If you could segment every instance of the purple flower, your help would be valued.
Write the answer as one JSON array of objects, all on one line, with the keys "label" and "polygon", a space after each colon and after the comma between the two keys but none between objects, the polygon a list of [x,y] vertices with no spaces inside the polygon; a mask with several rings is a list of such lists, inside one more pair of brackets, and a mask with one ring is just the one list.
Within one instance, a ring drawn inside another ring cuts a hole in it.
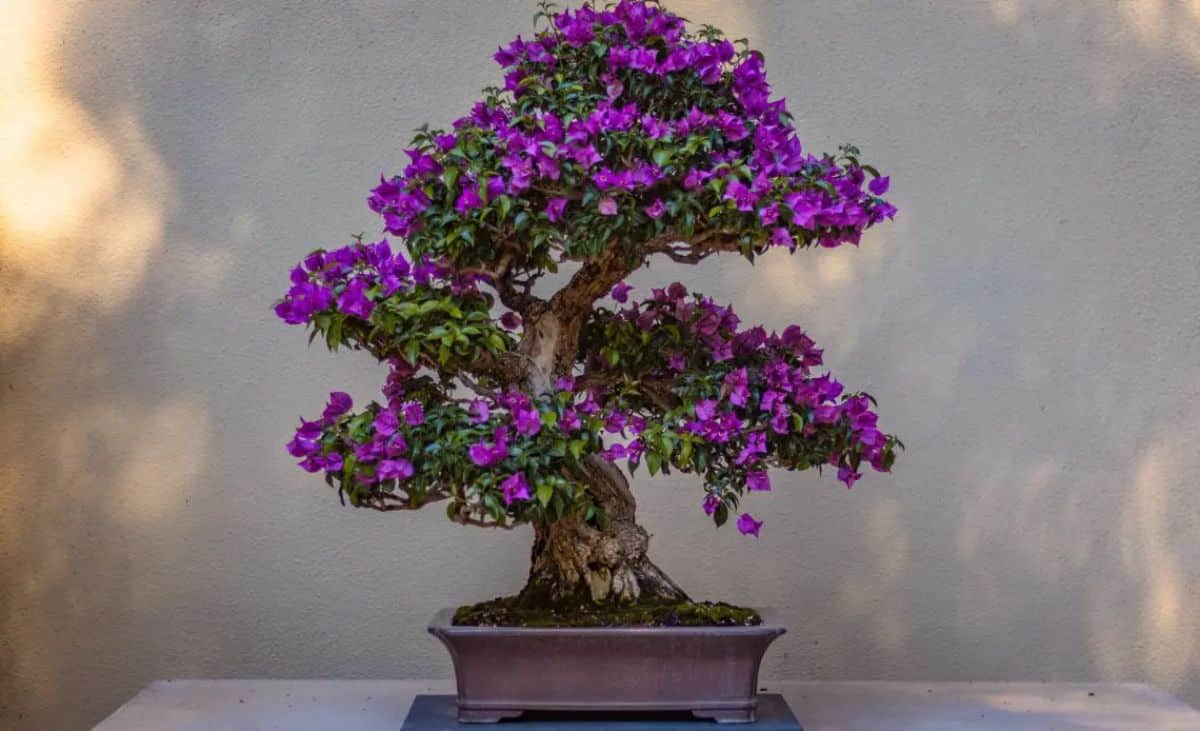
[{"label": "purple flower", "polygon": [[713,515],[721,503],[721,500],[716,495],[709,493],[711,494],[707,494],[703,502],[703,509],[706,514]]},{"label": "purple flower", "polygon": [[877,196],[881,196],[887,193],[890,187],[890,176],[884,176],[872,179],[868,185],[868,187],[871,193]]},{"label": "purple flower", "polygon": [[414,473],[414,467],[407,459],[394,459],[383,460],[378,463],[376,470],[376,477],[382,480],[396,479],[405,480],[411,477]]},{"label": "purple flower", "polygon": [[521,326],[522,322],[520,315],[515,312],[509,311],[500,317],[500,322],[503,327],[508,330],[515,330]]},{"label": "purple flower", "polygon": [[474,444],[468,449],[469,456],[473,463],[480,467],[489,467],[503,461],[508,455],[507,432],[502,429],[497,429],[493,437],[494,443],[490,445],[483,441]]},{"label": "purple flower", "polygon": [[316,284],[305,282],[295,282],[282,302],[275,306],[275,313],[288,324],[302,324],[307,323],[313,314],[327,308],[333,300],[333,294],[329,288]]},{"label": "purple flower", "polygon": [[630,455],[625,445],[616,443],[601,452],[601,456],[609,462],[613,462],[622,459],[628,458]]},{"label": "purple flower", "polygon": [[320,451],[321,447],[319,443],[316,439],[320,437],[320,432],[313,438],[307,438],[301,433],[304,427],[296,431],[296,435],[286,446],[288,453],[297,458],[310,456]]},{"label": "purple flower", "polygon": [[481,399],[475,399],[471,404],[469,408],[469,414],[468,423],[475,425],[487,422],[490,418],[490,410],[487,402]]},{"label": "purple flower", "polygon": [[747,436],[746,445],[740,452],[735,462],[737,465],[752,464],[758,461],[758,456],[767,453],[766,436],[765,432],[752,432]]},{"label": "purple flower", "polygon": [[399,420],[395,412],[386,409],[379,412],[373,423],[375,431],[378,435],[385,437],[390,436],[396,432],[399,427]]},{"label": "purple flower", "polygon": [[744,513],[739,516],[737,523],[738,530],[744,535],[752,535],[757,539],[762,526],[764,522],[755,520],[749,513]]},{"label": "purple flower", "polygon": [[859,473],[847,466],[841,466],[838,471],[837,479],[845,483],[848,488],[852,488],[855,482],[863,476]]},{"label": "purple flower", "polygon": [[340,309],[347,314],[354,315],[363,319],[369,319],[375,305],[366,295],[368,285],[362,278],[356,278],[349,284],[338,298],[337,302]]},{"label": "purple flower", "polygon": [[560,430],[564,433],[569,433],[580,428],[581,421],[576,412],[569,408],[564,410],[559,421]]},{"label": "purple flower", "polygon": [[598,207],[598,211],[603,215],[612,216],[617,214],[618,208],[616,200],[611,197],[607,196],[599,200]]},{"label": "purple flower", "polygon": [[354,404],[349,394],[342,392],[331,392],[328,404],[323,413],[324,419],[328,421],[335,419],[350,410]]},{"label": "purple flower", "polygon": [[383,454],[382,445],[376,441],[372,441],[361,444],[354,445],[353,449],[356,459],[361,463],[371,463],[377,461]]},{"label": "purple flower", "polygon": [[717,402],[714,400],[698,400],[694,406],[694,411],[697,419],[704,420],[709,420],[713,419],[715,415]]},{"label": "purple flower", "polygon": [[384,454],[389,457],[393,458],[403,454],[408,450],[408,446],[403,436],[399,434],[395,434],[391,439],[386,442],[384,449]]},{"label": "purple flower", "polygon": [[826,401],[836,399],[843,391],[843,385],[835,379],[831,378],[829,374],[827,374],[812,380],[816,388],[820,401]]},{"label": "purple flower", "polygon": [[724,379],[724,386],[727,391],[731,403],[740,406],[745,406],[749,394],[748,389],[748,374],[746,368],[740,368],[727,374]]},{"label": "purple flower", "polygon": [[659,219],[666,211],[666,207],[661,199],[656,198],[650,206],[644,208],[645,213],[652,219]]},{"label": "purple flower", "polygon": [[418,426],[423,424],[425,420],[425,415],[423,407],[420,402],[412,401],[402,403],[402,410],[407,424],[411,426]]},{"label": "purple flower", "polygon": [[[563,37],[567,44],[577,48],[589,43],[594,39],[595,35],[592,27],[591,18],[584,16],[580,13],[573,22],[569,21],[559,24],[563,32]],[[559,16],[561,18],[569,15],[569,11]]]},{"label": "purple flower", "polygon": [[412,178],[422,178],[440,174],[443,170],[442,166],[431,156],[426,154],[420,150],[413,148],[405,151],[412,161],[404,170],[405,177]]},{"label": "purple flower", "polygon": [[643,129],[649,137],[656,140],[665,137],[671,133],[672,129],[669,124],[651,115],[647,114],[642,116],[640,122]]},{"label": "purple flower", "polygon": [[780,226],[773,229],[771,235],[771,245],[786,248],[790,251],[794,251],[796,247],[796,243],[793,237],[787,228]]},{"label": "purple flower", "polygon": [[501,482],[504,504],[509,505],[518,500],[524,501],[530,499],[529,485],[523,473],[518,472],[511,475]]},{"label": "purple flower", "polygon": [[790,411],[784,403],[780,402],[774,406],[770,422],[772,430],[778,434],[784,434],[788,433],[790,426]]},{"label": "purple flower", "polygon": [[561,220],[569,200],[565,198],[553,198],[548,201],[545,212],[550,222],[557,222]]},{"label": "purple flower", "polygon": [[301,417],[301,426],[296,429],[296,438],[307,441],[314,441],[320,439],[325,429],[320,421],[307,421]]},{"label": "purple flower", "polygon": [[729,141],[734,142],[745,139],[749,134],[742,119],[735,115],[722,109],[717,115],[717,123],[718,127],[722,133]]},{"label": "purple flower", "polygon": [[668,366],[672,371],[681,372],[685,370],[687,363],[686,357],[682,352],[674,351],[668,354]]},{"label": "purple flower", "polygon": [[332,452],[324,456],[323,463],[324,469],[329,472],[337,472],[342,470],[344,466],[344,461],[342,455],[336,452]]},{"label": "purple flower", "polygon": [[502,460],[503,456],[497,459],[494,452],[493,447],[485,442],[481,441],[470,446],[468,451],[469,456],[473,463],[480,467],[488,467],[493,465]]},{"label": "purple flower", "polygon": [[596,400],[595,393],[591,391],[588,391],[586,397],[578,406],[578,411],[585,414],[594,415],[600,411],[600,407]]},{"label": "purple flower", "polygon": [[817,228],[816,220],[818,215],[823,211],[819,193],[814,193],[810,191],[791,193],[785,196],[785,202],[792,211],[792,223],[804,229],[813,230]]},{"label": "purple flower", "polygon": [[561,376],[555,379],[554,386],[555,390],[561,392],[570,392],[574,390],[575,386],[575,379],[570,376]]},{"label": "purple flower", "polygon": [[535,409],[531,408],[524,408],[517,410],[514,414],[514,418],[517,432],[526,436],[532,436],[538,433],[541,427],[541,420],[539,412]]},{"label": "purple flower", "polygon": [[739,211],[748,212],[754,211],[757,203],[761,196],[753,187],[749,187],[737,179],[733,179],[728,185],[725,193],[723,197],[724,200],[734,200]]},{"label": "purple flower", "polygon": [[502,176],[490,176],[486,185],[486,193],[489,201],[494,200],[505,194],[507,189],[505,181]]},{"label": "purple flower", "polygon": [[837,422],[840,418],[842,409],[839,405],[830,404],[828,405],[821,405],[814,408],[812,414],[813,422],[821,424],[831,424]]},{"label": "purple flower", "polygon": [[755,471],[747,473],[746,482],[746,488],[751,491],[767,491],[771,490],[771,486],[768,475],[765,471]]},{"label": "purple flower", "polygon": [[462,215],[471,210],[482,207],[483,202],[478,194],[474,183],[469,183],[463,187],[455,203],[455,208],[456,212]]},{"label": "purple flower", "polygon": [[628,300],[628,293],[634,288],[623,281],[614,285],[610,293],[614,300],[620,303],[626,303]]}]

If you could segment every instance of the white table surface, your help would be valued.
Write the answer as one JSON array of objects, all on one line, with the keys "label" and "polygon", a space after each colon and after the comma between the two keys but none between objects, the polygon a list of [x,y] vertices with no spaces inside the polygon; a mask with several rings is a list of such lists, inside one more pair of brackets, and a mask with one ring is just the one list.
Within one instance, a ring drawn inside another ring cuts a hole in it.
[{"label": "white table surface", "polygon": [[[910,683],[886,682],[783,682],[762,684],[767,691],[783,693],[805,731],[948,731],[1011,729],[1042,731],[1072,731],[1091,729],[1131,731],[1200,731],[1200,712],[1147,685],[1126,683]],[[95,731],[398,731],[416,693],[454,693],[451,681],[326,680],[166,680],[154,682],[97,726]],[[476,728],[519,731],[512,723]]]}]

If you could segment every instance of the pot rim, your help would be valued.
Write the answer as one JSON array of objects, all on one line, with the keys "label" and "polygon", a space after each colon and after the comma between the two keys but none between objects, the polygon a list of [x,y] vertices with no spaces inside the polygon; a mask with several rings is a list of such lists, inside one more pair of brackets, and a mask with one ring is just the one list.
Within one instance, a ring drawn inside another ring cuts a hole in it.
[{"label": "pot rim", "polygon": [[747,626],[728,626],[710,625],[688,626],[657,626],[635,625],[603,627],[538,627],[453,625],[453,619],[456,609],[450,606],[437,611],[431,620],[427,630],[433,635],[457,635],[521,636],[565,634],[589,636],[621,634],[636,635],[670,634],[677,635],[726,636],[730,635],[777,636],[786,633],[786,627],[778,620],[778,612],[770,609],[757,610],[762,620],[762,624]]}]

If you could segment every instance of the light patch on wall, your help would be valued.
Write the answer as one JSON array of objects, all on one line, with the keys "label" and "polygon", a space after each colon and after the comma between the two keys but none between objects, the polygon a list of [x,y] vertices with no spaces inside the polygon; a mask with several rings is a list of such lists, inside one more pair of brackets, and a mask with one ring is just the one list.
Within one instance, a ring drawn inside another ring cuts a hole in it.
[{"label": "light patch on wall", "polygon": [[134,114],[126,112],[100,123],[72,96],[59,72],[63,42],[59,35],[70,11],[66,5],[19,0],[5,5],[5,22],[0,25],[0,170],[0,261],[12,290],[0,331],[0,347],[14,342],[55,308],[57,297],[66,294],[109,311],[125,303],[144,278],[149,253],[160,243],[170,191],[169,175]]},{"label": "light patch on wall", "polygon": [[130,449],[122,471],[116,481],[114,499],[110,505],[115,517],[150,523],[163,519],[172,509],[181,508],[190,491],[197,481],[208,458],[210,427],[208,415],[203,404],[193,399],[179,399],[158,406],[140,418],[135,428],[131,430]]},{"label": "light patch on wall", "polygon": [[1093,89],[1107,105],[1115,104],[1136,76],[1132,72],[1144,62],[1145,54],[1136,51],[1148,50],[1166,55],[1179,51],[1196,65],[1200,65],[1200,0],[1131,0],[1114,4],[1098,3],[1059,4],[1068,27],[1054,29],[1045,22],[1047,4],[1026,0],[992,0],[989,7],[993,18],[1003,26],[1017,32],[1024,43],[1053,43],[1063,32],[1078,33],[1081,29],[1102,31],[1106,42],[1096,44],[1086,72],[1092,79]]},{"label": "light patch on wall", "polygon": [[[781,249],[772,249],[756,260],[756,268],[751,272],[765,287],[755,287],[748,292],[750,303],[772,309],[785,305],[802,305],[840,296],[858,280],[878,272],[888,254],[888,237],[884,232],[873,229],[864,235],[864,244],[859,247],[846,245],[833,249],[814,247],[791,254]],[[746,277],[747,263],[730,255],[731,265],[725,269],[729,276]]]},{"label": "light patch on wall", "polygon": [[698,0],[679,7],[671,4],[670,9],[688,20],[712,25],[724,31],[730,38],[747,37],[760,37],[764,34],[760,27],[759,12],[747,12],[747,5],[740,3],[731,3],[726,0]]},{"label": "light patch on wall", "polygon": [[1200,650],[1200,620],[1185,608],[1185,602],[1200,593],[1194,556],[1181,555],[1179,546],[1195,546],[1194,534],[1189,541],[1189,520],[1178,511],[1179,495],[1192,489],[1191,478],[1197,468],[1194,439],[1200,428],[1194,427],[1173,431],[1155,441],[1141,458],[1120,512],[1119,535],[1120,564],[1135,590],[1113,581],[1097,587],[1088,623],[1095,660],[1107,677],[1127,677],[1133,668],[1150,682],[1171,690],[1179,688],[1191,672]]},{"label": "light patch on wall", "polygon": [[873,643],[892,658],[902,659],[911,634],[911,625],[903,599],[904,579],[910,567],[910,541],[908,531],[897,500],[891,499],[875,500],[870,506],[864,527],[869,540],[869,561],[862,561],[865,570],[844,577],[840,580],[838,594],[839,612],[866,625],[871,633]]},{"label": "light patch on wall", "polygon": [[[1170,491],[1174,482],[1180,480],[1183,473],[1173,456],[1175,449],[1193,446],[1181,444],[1170,445],[1159,442],[1152,446],[1141,463],[1133,489],[1128,496],[1122,522],[1122,550],[1127,570],[1146,576],[1148,591],[1143,600],[1145,610],[1141,613],[1142,635],[1158,642],[1146,642],[1145,663],[1154,677],[1176,684],[1191,661],[1196,640],[1195,629],[1182,626],[1181,585],[1184,580],[1177,555],[1173,552],[1169,519],[1172,503]],[[1172,652],[1154,651],[1154,643],[1170,643]]]}]

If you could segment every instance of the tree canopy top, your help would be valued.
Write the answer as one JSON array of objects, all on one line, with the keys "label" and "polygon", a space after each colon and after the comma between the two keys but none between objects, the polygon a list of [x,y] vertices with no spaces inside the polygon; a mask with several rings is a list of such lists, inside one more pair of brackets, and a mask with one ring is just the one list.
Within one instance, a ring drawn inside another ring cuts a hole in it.
[{"label": "tree canopy top", "polygon": [[[633,269],[654,252],[691,263],[717,251],[737,251],[750,258],[767,247],[833,246],[857,242],[864,229],[895,214],[895,209],[879,196],[887,192],[888,180],[858,160],[858,150],[847,145],[836,156],[808,154],[797,137],[785,99],[772,100],[762,54],[708,26],[689,31],[684,20],[654,3],[624,0],[613,6],[552,13],[547,5],[534,19],[543,26],[529,41],[519,37],[493,56],[504,71],[504,86],[486,89],[482,99],[448,131],[424,128],[415,136],[403,174],[381,181],[368,201],[391,234],[405,238],[412,254],[440,260],[459,270],[476,270],[504,280],[534,278],[566,261],[619,255]],[[509,305],[521,311],[530,303],[512,294]]]}]

